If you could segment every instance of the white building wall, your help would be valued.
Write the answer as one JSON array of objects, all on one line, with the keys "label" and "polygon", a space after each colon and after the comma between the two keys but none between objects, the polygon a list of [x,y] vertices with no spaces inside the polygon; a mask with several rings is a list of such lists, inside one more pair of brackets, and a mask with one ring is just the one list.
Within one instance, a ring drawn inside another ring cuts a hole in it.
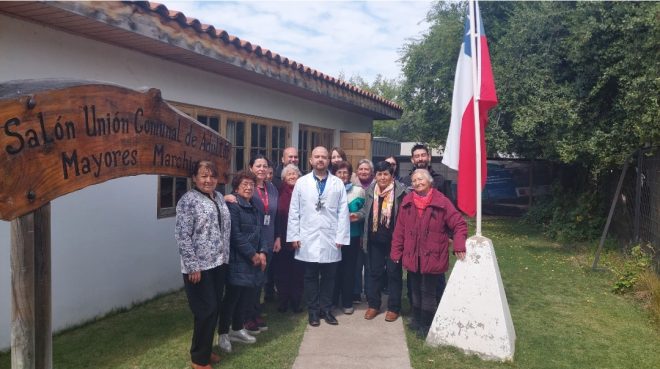
[{"label": "white building wall", "polygon": [[[173,238],[174,218],[156,219],[157,176],[137,176],[108,181],[59,198],[52,202],[52,226],[53,329],[58,330],[182,286],[177,248]],[[106,81],[132,88],[151,87],[160,88],[164,99],[292,122],[292,144],[297,147],[298,127],[300,123],[335,129],[335,144],[339,143],[339,131],[371,132],[371,118],[348,112],[156,58],[6,16],[0,15],[0,82],[19,79],[68,78]],[[0,221],[0,351],[10,346],[10,323],[11,301],[9,258],[9,222]]]},{"label": "white building wall", "polygon": [[[157,176],[143,175],[117,179],[95,185],[57,199],[51,202],[51,233],[53,329],[58,330],[88,320],[113,309],[148,299],[159,293],[182,287],[182,278],[180,273],[178,249],[174,240],[174,218],[156,219],[156,196]],[[10,343],[11,288],[10,273],[10,223],[2,221],[0,227],[0,349],[7,348]]]}]

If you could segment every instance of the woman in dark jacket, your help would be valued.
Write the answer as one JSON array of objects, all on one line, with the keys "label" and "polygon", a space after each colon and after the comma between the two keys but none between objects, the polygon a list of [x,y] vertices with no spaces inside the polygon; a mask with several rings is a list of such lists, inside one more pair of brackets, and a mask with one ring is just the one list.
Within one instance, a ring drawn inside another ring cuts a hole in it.
[{"label": "woman in dark jacket", "polygon": [[[280,250],[275,252],[273,256],[274,279],[278,294],[279,300],[278,311],[284,313],[290,305],[294,313],[302,312],[300,306],[303,290],[304,264],[294,258],[295,254],[295,250],[290,242],[282,242],[282,246]],[[300,175],[298,167],[293,164],[288,164],[282,171],[282,183],[279,189],[278,210],[275,222],[275,237],[286,241],[289,208],[291,201],[292,192],[296,182]]]},{"label": "woman in dark jacket", "polygon": [[435,314],[437,306],[436,288],[442,274],[448,270],[449,254],[448,249],[449,233],[453,234],[453,249],[457,258],[461,260],[465,258],[465,245],[467,234],[467,225],[461,215],[444,195],[432,187],[433,180],[427,169],[416,169],[412,175],[412,183],[414,191],[405,196],[400,207],[393,236],[390,257],[396,263],[401,263],[408,272],[408,277],[411,281],[413,305],[413,320],[411,327],[421,335],[426,336]]},{"label": "woman in dark jacket", "polygon": [[224,352],[231,352],[231,341],[253,343],[257,340],[243,328],[244,313],[248,306],[253,300],[255,288],[262,285],[265,279],[267,244],[266,240],[262,235],[260,221],[263,217],[259,210],[252,204],[252,197],[257,177],[249,171],[240,171],[235,176],[232,183],[237,202],[228,204],[231,217],[231,230],[229,264],[229,271],[226,296],[223,300],[221,318],[219,323],[220,347]]}]

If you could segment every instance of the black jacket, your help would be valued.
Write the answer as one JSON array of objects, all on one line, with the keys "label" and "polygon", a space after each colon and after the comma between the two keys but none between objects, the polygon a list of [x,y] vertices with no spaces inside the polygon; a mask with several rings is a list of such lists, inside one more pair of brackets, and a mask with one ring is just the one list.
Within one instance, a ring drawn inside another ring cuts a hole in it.
[{"label": "black jacket", "polygon": [[265,281],[265,276],[260,267],[254,267],[251,258],[257,253],[267,253],[267,243],[265,238],[261,235],[262,233],[260,220],[262,217],[259,210],[248,201],[239,196],[236,196],[238,203],[228,203],[229,210],[231,215],[231,229],[230,246],[229,269],[229,284],[238,286],[251,287],[256,287],[262,285]]},{"label": "black jacket", "polygon": [[[436,189],[442,193],[447,196],[448,194],[445,187],[445,178],[440,174],[435,172],[432,167],[428,167],[427,169],[433,178],[433,182],[432,187]],[[412,174],[416,168],[413,168],[406,177],[402,178],[401,181],[407,188],[409,191],[412,190],[412,180],[411,178]]]}]

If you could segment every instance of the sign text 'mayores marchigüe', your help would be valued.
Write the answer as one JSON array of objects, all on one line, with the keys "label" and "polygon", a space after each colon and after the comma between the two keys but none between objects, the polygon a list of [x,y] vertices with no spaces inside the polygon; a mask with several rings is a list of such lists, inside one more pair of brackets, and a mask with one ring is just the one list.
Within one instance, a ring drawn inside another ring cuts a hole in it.
[{"label": "sign text 'mayores marchig\u00fce'", "polygon": [[142,174],[158,174],[178,176],[188,176],[195,162],[199,160],[215,161],[220,173],[220,181],[225,182],[230,159],[230,144],[217,133],[170,106],[160,98],[160,91],[153,89],[143,93],[112,85],[89,84],[55,89],[44,88],[34,93],[0,99],[0,121],[3,125],[0,135],[0,168],[9,174],[0,179],[0,219],[9,220],[64,194],[114,178]]}]

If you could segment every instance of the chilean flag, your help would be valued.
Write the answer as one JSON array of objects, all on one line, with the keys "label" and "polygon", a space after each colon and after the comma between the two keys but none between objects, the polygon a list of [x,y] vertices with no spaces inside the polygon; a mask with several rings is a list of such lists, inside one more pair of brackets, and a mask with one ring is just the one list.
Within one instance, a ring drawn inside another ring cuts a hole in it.
[{"label": "chilean flag", "polygon": [[[470,18],[466,19],[465,32],[458,59],[454,84],[451,120],[442,162],[449,167],[458,171],[457,187],[458,191],[458,207],[469,216],[476,216],[476,153],[474,121],[474,105],[475,93],[472,80],[475,76],[481,89],[478,91],[481,150],[481,190],[485,186],[487,175],[485,132],[489,110],[497,105],[497,99],[488,46],[477,3],[476,5],[477,33],[480,42],[474,42],[480,50],[477,54],[472,52],[470,41]],[[477,57],[477,77],[472,74],[472,60]]]}]

